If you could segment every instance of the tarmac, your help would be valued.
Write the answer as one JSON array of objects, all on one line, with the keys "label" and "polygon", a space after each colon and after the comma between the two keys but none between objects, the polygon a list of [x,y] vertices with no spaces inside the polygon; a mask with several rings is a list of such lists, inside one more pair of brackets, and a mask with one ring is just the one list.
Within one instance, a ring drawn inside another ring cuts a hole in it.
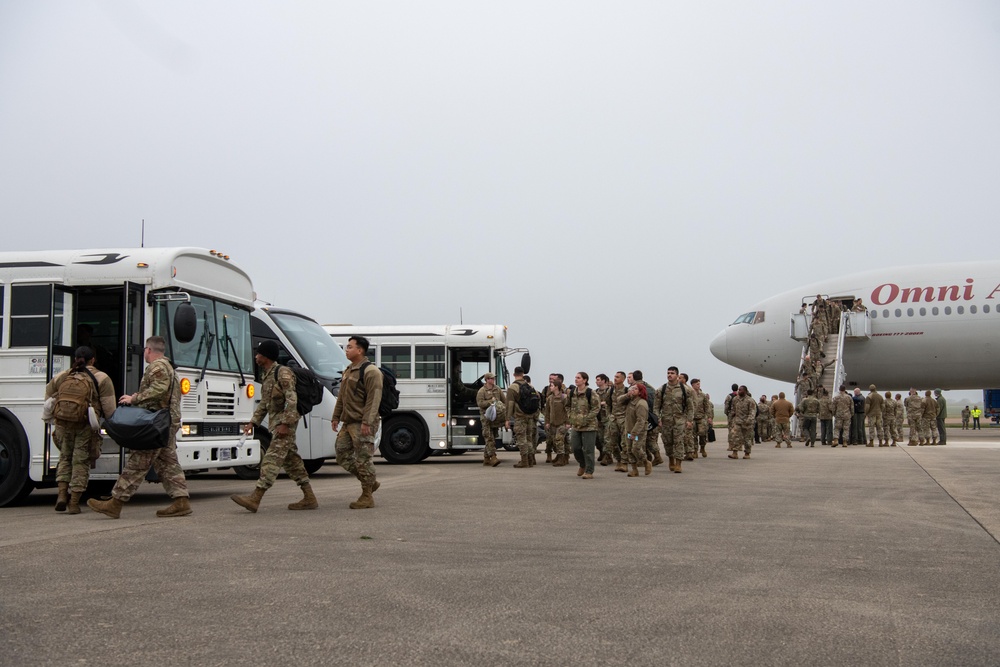
[{"label": "tarmac", "polygon": [[629,478],[599,465],[593,481],[576,477],[576,466],[513,469],[516,454],[502,453],[503,467],[483,468],[480,454],[435,457],[415,466],[376,465],[381,484],[373,510],[348,510],[360,491],[357,481],[332,463],[313,476],[319,510],[291,512],[285,506],[301,497],[293,483],[282,476],[254,515],[228,499],[253,487],[228,471],[191,477],[193,516],[159,520],[153,513],[169,502],[159,485],[146,484],[115,521],[85,509],[78,517],[53,512],[55,490],[35,491],[24,506],[0,509],[0,664],[5,665],[895,665],[997,665],[1000,661],[1000,428],[976,432],[950,430],[947,447],[843,448],[757,445],[750,460],[726,458],[724,430],[706,458],[684,464],[679,476],[658,465],[651,476]]}]

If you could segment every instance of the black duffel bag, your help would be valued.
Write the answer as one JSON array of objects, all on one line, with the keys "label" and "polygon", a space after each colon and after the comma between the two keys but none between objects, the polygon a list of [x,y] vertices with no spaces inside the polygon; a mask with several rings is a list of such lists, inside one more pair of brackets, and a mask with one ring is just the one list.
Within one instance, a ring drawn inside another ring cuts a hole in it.
[{"label": "black duffel bag", "polygon": [[131,450],[152,450],[167,446],[171,420],[169,407],[154,411],[134,406],[119,406],[111,416],[103,421],[103,425],[109,436],[119,445]]}]

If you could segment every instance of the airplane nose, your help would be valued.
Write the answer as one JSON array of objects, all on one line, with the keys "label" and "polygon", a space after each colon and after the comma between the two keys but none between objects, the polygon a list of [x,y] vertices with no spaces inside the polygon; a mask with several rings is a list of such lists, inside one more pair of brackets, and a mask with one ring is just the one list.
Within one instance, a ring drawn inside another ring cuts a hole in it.
[{"label": "airplane nose", "polygon": [[725,363],[728,363],[728,354],[727,335],[726,330],[722,330],[710,343],[710,351],[714,357]]}]

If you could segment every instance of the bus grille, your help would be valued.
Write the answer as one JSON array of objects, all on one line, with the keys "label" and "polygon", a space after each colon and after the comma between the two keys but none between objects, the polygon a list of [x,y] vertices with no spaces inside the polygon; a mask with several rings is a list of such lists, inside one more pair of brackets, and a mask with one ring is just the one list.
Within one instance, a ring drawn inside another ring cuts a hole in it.
[{"label": "bus grille", "polygon": [[206,415],[233,416],[235,412],[235,399],[232,393],[214,392],[209,391],[207,394],[207,406]]}]

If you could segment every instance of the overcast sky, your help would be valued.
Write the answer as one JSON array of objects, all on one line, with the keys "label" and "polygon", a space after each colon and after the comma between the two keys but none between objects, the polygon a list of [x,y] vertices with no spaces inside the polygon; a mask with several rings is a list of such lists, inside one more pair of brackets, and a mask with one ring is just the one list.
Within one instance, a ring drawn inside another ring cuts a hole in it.
[{"label": "overcast sky", "polygon": [[755,394],[792,387],[734,370],[711,357],[707,344],[734,318],[764,298],[812,281],[881,266],[996,257],[997,212],[1000,205],[1000,5],[992,0],[607,2],[183,2],[0,0],[0,241],[4,250],[136,246],[144,219],[146,246],[194,245],[223,250],[251,274],[260,297],[327,323],[391,324],[505,323],[511,345],[531,348],[536,381],[547,374],[643,369],[652,384],[661,384],[669,364],[700,377],[718,404],[731,382],[746,383]]}]

